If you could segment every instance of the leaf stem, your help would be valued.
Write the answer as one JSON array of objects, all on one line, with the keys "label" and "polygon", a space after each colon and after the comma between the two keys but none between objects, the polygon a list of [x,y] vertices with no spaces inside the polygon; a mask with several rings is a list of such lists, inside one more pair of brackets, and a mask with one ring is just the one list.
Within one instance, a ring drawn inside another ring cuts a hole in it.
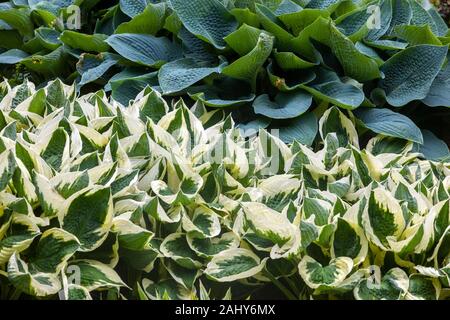
[{"label": "leaf stem", "polygon": [[289,300],[298,300],[294,294],[288,289],[277,279],[269,272],[266,270],[265,274],[271,281],[275,286],[277,286]]}]

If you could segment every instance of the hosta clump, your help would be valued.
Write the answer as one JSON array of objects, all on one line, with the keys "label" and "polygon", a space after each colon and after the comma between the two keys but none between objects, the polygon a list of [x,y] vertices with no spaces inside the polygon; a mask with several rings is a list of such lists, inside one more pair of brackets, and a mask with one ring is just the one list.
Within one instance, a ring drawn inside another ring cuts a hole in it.
[{"label": "hosta clump", "polygon": [[40,89],[28,82],[12,89],[7,82],[1,83],[0,122],[0,293],[2,298],[91,299],[211,299],[284,296],[291,299],[353,298],[358,299],[441,299],[448,297],[450,272],[449,248],[450,164],[421,160],[423,156],[412,142],[381,135],[369,141],[367,148],[360,149],[352,112],[343,113],[336,107],[328,109],[320,120],[317,148],[312,149],[298,142],[287,145],[273,133],[261,129],[257,135],[235,127],[231,118],[220,110],[208,112],[200,101],[189,110],[181,100],[170,107],[155,90],[147,87],[127,109],[99,92],[77,98],[73,87],[55,81]]},{"label": "hosta clump", "polygon": [[[151,1],[122,0],[105,2],[95,1],[11,1],[0,3],[0,65],[18,64],[30,72],[38,83],[58,76],[70,84],[75,80],[82,90],[87,91],[102,87],[124,106],[149,84],[167,98],[183,96],[191,102],[201,101],[209,107],[233,110],[234,120],[257,128],[278,128],[284,132],[279,138],[290,144],[294,138],[308,145],[317,131],[317,120],[329,106],[358,111],[354,114],[359,120],[357,128],[361,134],[366,128],[376,133],[409,140],[421,144],[428,143],[442,145],[442,141],[428,133],[424,136],[410,118],[421,128],[431,129],[442,138],[448,138],[445,131],[440,132],[436,120],[444,127],[448,110],[431,109],[426,107],[449,107],[449,67],[446,61],[450,36],[447,26],[434,7],[422,7],[422,0],[351,0],[184,0]],[[430,155],[431,160],[447,157],[447,152]]]}]

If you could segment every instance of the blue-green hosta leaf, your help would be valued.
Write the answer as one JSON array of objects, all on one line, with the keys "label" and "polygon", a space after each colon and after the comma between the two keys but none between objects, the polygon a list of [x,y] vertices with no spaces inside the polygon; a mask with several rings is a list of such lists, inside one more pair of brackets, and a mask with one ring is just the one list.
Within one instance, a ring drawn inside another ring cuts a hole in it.
[{"label": "blue-green hosta leaf", "polygon": [[303,8],[298,4],[290,0],[283,0],[276,9],[274,13],[278,16],[289,13],[293,13],[301,11]]},{"label": "blue-green hosta leaf", "polygon": [[120,10],[127,15],[132,18],[144,11],[147,6],[153,2],[152,0],[120,0]]},{"label": "blue-green hosta leaf", "polygon": [[411,25],[402,25],[394,27],[393,33],[395,36],[408,42],[410,46],[422,44],[438,45],[442,45],[441,41],[433,33],[429,25],[423,25],[419,26]]},{"label": "blue-green hosta leaf", "polygon": [[99,247],[106,238],[112,223],[113,211],[111,192],[110,188],[96,187],[79,195],[71,202],[63,219],[62,223],[64,229],[77,237],[81,244],[80,251],[91,251]]},{"label": "blue-green hosta leaf", "polygon": [[310,288],[315,289],[322,287],[335,287],[342,283],[353,268],[353,260],[347,257],[339,257],[330,261],[328,265],[324,266],[309,256],[304,256],[301,260],[298,267],[300,275],[305,282]]},{"label": "blue-green hosta leaf", "polygon": [[274,42],[274,38],[266,33],[261,33],[259,36],[258,41],[252,51],[235,61],[229,65],[223,68],[222,72],[223,74],[236,79],[247,81],[252,84],[252,88],[256,86],[256,80],[259,68],[261,68],[269,56],[272,50]]},{"label": "blue-green hosta leaf", "polygon": [[183,59],[170,62],[161,67],[158,74],[159,82],[161,88],[164,94],[169,94],[179,92],[191,86],[214,73],[220,73],[222,69],[222,65],[213,67],[206,64],[197,62],[194,59],[188,58]]},{"label": "blue-green hosta leaf", "polygon": [[152,67],[159,67],[165,63],[180,58],[180,53],[181,51],[176,44],[172,43],[167,37],[155,37],[150,35],[123,33],[125,34],[116,34],[111,36],[105,41],[116,51],[125,58],[136,63]]},{"label": "blue-green hosta leaf", "polygon": [[29,54],[21,50],[17,49],[12,49],[7,51],[0,54],[0,64],[14,64],[18,63],[29,56]]},{"label": "blue-green hosta leaf", "polygon": [[379,6],[379,19],[378,24],[376,28],[370,28],[368,33],[366,37],[367,40],[372,41],[378,40],[380,38],[389,30],[391,23],[393,13],[392,2],[391,0],[382,0]]},{"label": "blue-green hosta leaf", "polygon": [[448,62],[438,74],[432,83],[429,91],[426,97],[421,101],[428,106],[432,107],[441,106],[450,107],[450,65]]},{"label": "blue-green hosta leaf", "polygon": [[31,36],[33,33],[34,27],[29,13],[27,9],[23,8],[14,8],[9,9],[0,9],[0,19],[15,29],[19,31],[22,36]]},{"label": "blue-green hosta leaf", "polygon": [[312,39],[330,47],[333,53],[337,58],[348,76],[360,81],[365,81],[379,78],[380,74],[377,62],[371,58],[359,52],[351,40],[341,33],[336,27],[332,25],[330,21],[320,17],[315,22],[303,29],[297,37],[291,41],[295,53],[302,54],[311,59],[315,59],[316,54],[316,50],[314,46],[311,42]]},{"label": "blue-green hosta leaf", "polygon": [[417,45],[406,49],[396,54],[386,61],[381,70],[385,76],[380,82],[379,86],[385,91],[387,102],[393,106],[400,107],[414,100],[424,99],[427,95],[434,80],[440,71],[448,50],[448,46],[421,45]]},{"label": "blue-green hosta leaf", "polygon": [[346,37],[334,26],[330,25],[330,42],[332,51],[340,62],[344,70],[344,73],[350,77],[358,81],[363,82],[375,79],[380,77],[380,72],[377,64],[375,60],[360,53],[351,40]]},{"label": "blue-green hosta leaf", "polygon": [[117,64],[119,56],[107,53],[103,53],[98,55],[86,54],[81,55],[79,62],[77,64],[77,68],[81,75],[81,80],[79,84],[81,86],[92,82],[97,80],[103,76],[110,68]]},{"label": "blue-green hosta leaf", "polygon": [[202,262],[199,259],[195,252],[191,250],[188,243],[186,239],[186,235],[181,233],[173,233],[164,239],[161,245],[160,250],[164,257],[169,258],[173,260],[181,266],[190,269],[198,269],[202,266]]},{"label": "blue-green hosta leaf", "polygon": [[402,270],[398,268],[395,268],[390,270],[384,275],[382,279],[379,279],[379,269],[375,269],[375,271],[371,278],[362,279],[354,289],[354,297],[358,300],[399,300],[407,292],[409,285],[409,280],[407,274]]},{"label": "blue-green hosta leaf", "polygon": [[256,12],[258,16],[260,22],[266,31],[275,36],[277,43],[278,48],[283,51],[290,51],[290,41],[295,37],[287,31],[283,25],[282,21],[278,18],[272,10],[263,4],[256,4]]},{"label": "blue-green hosta leaf", "polygon": [[259,236],[268,239],[281,246],[295,238],[296,229],[285,216],[278,212],[261,203],[253,202],[243,202],[242,206],[244,210],[245,218],[254,232]]},{"label": "blue-green hosta leaf", "polygon": [[187,235],[187,240],[190,248],[197,253],[200,257],[213,257],[221,252],[229,249],[236,248],[239,246],[240,241],[237,235],[233,232],[224,233],[221,237],[210,238],[198,238],[194,236]]},{"label": "blue-green hosta leaf", "polygon": [[158,83],[157,72],[150,72],[152,73],[133,75],[123,75],[123,77],[117,78],[110,82],[111,87],[112,91],[112,97],[117,101],[123,105],[127,107],[131,100],[135,99],[138,94],[143,90],[149,86],[156,90],[158,89]]},{"label": "blue-green hosta leaf", "polygon": [[260,34],[265,31],[260,29],[250,26],[244,23],[240,28],[227,36],[223,39],[229,46],[241,56],[245,55],[252,51],[255,47],[258,41]]},{"label": "blue-green hosta leaf", "polygon": [[422,144],[423,142],[423,137],[419,128],[407,117],[403,115],[387,109],[371,108],[357,109],[355,112],[356,117],[361,121],[364,126],[373,131],[384,135],[404,139]]},{"label": "blue-green hosta leaf", "polygon": [[323,10],[317,9],[307,8],[305,9],[294,12],[287,12],[280,15],[278,17],[284,24],[288,28],[292,31],[292,33],[296,36],[306,27],[315,21],[319,17],[329,18],[330,12]]},{"label": "blue-green hosta leaf", "polygon": [[365,98],[363,91],[357,86],[351,83],[344,83],[334,72],[323,69],[321,69],[316,72],[316,77],[313,81],[302,86],[302,88],[312,94],[316,98],[330,103],[343,108],[352,110],[360,106],[363,102]]},{"label": "blue-green hosta leaf", "polygon": [[408,45],[407,43],[399,41],[389,40],[381,40],[367,41],[366,39],[365,43],[369,46],[376,49],[385,50],[401,50],[405,49]]},{"label": "blue-green hosta leaf", "polygon": [[377,187],[371,191],[365,208],[362,217],[362,224],[369,240],[381,248],[385,248],[389,247],[388,239],[397,239],[403,232],[406,226],[406,222],[399,201],[389,192],[381,187]]},{"label": "blue-green hosta leaf", "polygon": [[333,11],[335,7],[339,4],[340,0],[312,0],[307,3],[306,8],[326,9],[332,11]]},{"label": "blue-green hosta leaf", "polygon": [[89,35],[69,30],[64,30],[60,36],[60,40],[65,44],[75,49],[79,49],[86,52],[105,52],[109,50],[109,46],[105,41],[109,36],[102,34],[97,34]]},{"label": "blue-green hosta leaf", "polygon": [[40,230],[38,226],[33,222],[31,218],[25,215],[16,213],[17,214],[13,214],[11,221],[11,228],[18,231],[13,232],[11,235],[4,238],[0,241],[0,264],[4,264],[8,262],[9,258],[15,253],[19,253],[28,248],[36,237],[40,234]]},{"label": "blue-green hosta leaf", "polygon": [[237,127],[240,131],[241,136],[244,137],[248,137],[256,135],[259,131],[261,129],[265,129],[270,125],[271,121],[271,120],[264,117],[258,117],[256,119],[246,123],[241,123],[237,125]]},{"label": "blue-green hosta leaf", "polygon": [[310,94],[303,91],[299,91],[292,93],[279,93],[272,102],[267,94],[259,96],[253,103],[253,107],[256,114],[260,114],[273,119],[285,119],[296,118],[308,110],[312,103],[312,97]]},{"label": "blue-green hosta leaf", "polygon": [[411,6],[412,12],[411,22],[409,22],[413,25],[429,25],[432,29],[433,33],[438,34],[438,29],[435,23],[433,18],[429,13],[424,7],[420,1],[409,1]]},{"label": "blue-green hosta leaf", "polygon": [[396,26],[405,25],[409,25],[412,17],[412,11],[411,6],[409,1],[397,0],[392,0],[392,17],[389,29],[387,33],[387,34],[391,34],[394,29]]},{"label": "blue-green hosta leaf", "polygon": [[94,260],[76,260],[69,263],[68,269],[72,270],[75,272],[79,273],[80,285],[85,288],[89,291],[100,289],[114,289],[127,286],[113,268]]},{"label": "blue-green hosta leaf", "polygon": [[164,24],[165,19],[166,15],[166,3],[149,3],[142,12],[140,10],[137,15],[133,15],[132,20],[123,23],[119,25],[115,31],[116,34],[121,33],[128,33],[145,34],[156,35],[157,32],[161,30]]},{"label": "blue-green hosta leaf", "polygon": [[436,34],[441,37],[445,37],[447,35],[448,31],[448,27],[442,16],[441,16],[439,12],[436,8],[432,6],[431,8],[427,9],[428,14],[431,16],[435,24],[436,28]]},{"label": "blue-green hosta leaf", "polygon": [[239,248],[225,250],[213,257],[213,258],[206,268],[205,273],[209,278],[219,282],[229,282],[241,279],[244,279],[252,277],[256,275],[262,271],[265,265],[266,259],[262,260],[250,250]]},{"label": "blue-green hosta leaf", "polygon": [[281,140],[285,143],[292,144],[295,140],[305,145],[310,146],[312,145],[317,135],[317,132],[319,128],[318,121],[316,117],[312,112],[308,112],[296,118],[287,121],[286,126],[278,128]]},{"label": "blue-green hosta leaf", "polygon": [[219,49],[225,49],[225,43],[223,39],[237,28],[238,24],[237,22],[228,10],[224,7],[222,3],[217,0],[194,0],[188,3],[182,0],[169,0],[169,3],[174,11],[180,19],[187,30],[204,40],[210,43]]},{"label": "blue-green hosta leaf", "polygon": [[311,68],[319,64],[319,61],[310,62],[306,60],[291,52],[278,52],[277,49],[274,49],[274,57],[277,64],[281,69],[286,70],[291,70],[304,69]]},{"label": "blue-green hosta leaf", "polygon": [[419,151],[424,155],[426,159],[434,161],[442,161],[450,159],[450,151],[448,145],[442,140],[436,137],[432,132],[427,130],[423,130],[422,133],[424,141],[422,145],[419,147]]},{"label": "blue-green hosta leaf", "polygon": [[335,258],[338,257],[349,257],[353,259],[354,265],[358,265],[364,261],[368,252],[368,242],[364,234],[362,229],[357,225],[349,222],[342,218],[338,218],[336,229],[332,237],[331,256]]},{"label": "blue-green hosta leaf", "polygon": [[21,63],[31,70],[40,74],[51,77],[55,77],[59,75],[67,73],[68,68],[65,49],[62,46],[47,54],[43,53],[37,53],[22,60]]},{"label": "blue-green hosta leaf", "polygon": [[352,11],[337,18],[335,22],[337,27],[344,35],[348,37],[352,37],[359,33],[363,34],[367,32],[367,24],[369,19],[372,15],[372,12],[365,7],[363,7]]},{"label": "blue-green hosta leaf", "polygon": [[224,108],[241,105],[253,101],[255,98],[255,94],[251,92],[251,89],[248,84],[238,81],[234,81],[234,79],[227,78],[224,82],[220,82],[214,85],[208,85],[196,87],[192,87],[187,91],[190,97],[195,100],[204,103],[204,105],[217,108]]}]

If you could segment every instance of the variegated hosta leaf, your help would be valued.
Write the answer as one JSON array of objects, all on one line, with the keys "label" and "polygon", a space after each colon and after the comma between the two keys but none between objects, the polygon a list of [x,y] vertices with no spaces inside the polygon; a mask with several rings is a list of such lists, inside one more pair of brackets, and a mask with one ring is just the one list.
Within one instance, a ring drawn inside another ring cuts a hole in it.
[{"label": "variegated hosta leaf", "polygon": [[353,267],[353,260],[347,257],[339,257],[331,260],[328,265],[324,266],[309,256],[304,256],[298,265],[299,272],[302,278],[309,287],[314,289],[322,287],[336,287],[344,280],[351,271]]},{"label": "variegated hosta leaf", "polygon": [[174,280],[178,283],[184,286],[185,288],[190,289],[194,288],[194,285],[197,279],[201,274],[200,270],[194,270],[185,268],[174,262],[170,260],[165,260],[164,264],[167,270]]},{"label": "variegated hosta leaf", "polygon": [[359,146],[358,135],[354,126],[350,119],[343,114],[338,108],[334,107],[327,110],[322,117],[319,122],[319,131],[323,140],[330,133],[335,133],[338,139],[339,147],[346,147],[349,143],[355,146]]},{"label": "variegated hosta leaf", "polygon": [[245,214],[245,218],[254,232],[258,235],[262,237],[270,240],[274,243],[278,244],[281,246],[295,237],[296,230],[294,225],[292,225],[288,219],[280,213],[270,208],[263,204],[254,202],[243,202],[242,206]]},{"label": "variegated hosta leaf", "polygon": [[333,258],[340,257],[349,257],[353,259],[354,265],[358,265],[364,261],[368,252],[368,242],[364,234],[362,229],[357,225],[347,221],[341,218],[338,218],[336,229],[332,237],[331,255]]},{"label": "variegated hosta leaf", "polygon": [[155,283],[148,279],[142,279],[142,286],[145,292],[151,300],[192,300],[195,295],[195,291],[187,289],[180,284],[175,281],[171,279],[165,280]]},{"label": "variegated hosta leaf", "polygon": [[28,257],[28,262],[26,262],[20,257],[18,253],[14,253],[9,260],[8,265],[8,271],[10,280],[16,288],[30,295],[37,296],[43,296],[52,295],[58,292],[61,288],[61,283],[59,278],[59,274],[62,269],[79,247],[79,242],[74,236],[60,229],[50,229],[43,233],[36,247],[35,254]]},{"label": "variegated hosta leaf", "polygon": [[223,282],[229,282],[254,276],[261,272],[265,265],[266,261],[265,259],[261,261],[260,258],[247,249],[237,248],[235,249],[231,249],[224,251],[213,257],[210,263],[208,263],[205,273],[206,275],[216,281]]},{"label": "variegated hosta leaf", "polygon": [[86,288],[74,284],[70,284],[68,287],[68,295],[67,300],[92,300],[92,298],[89,292]]},{"label": "variegated hosta leaf", "polygon": [[198,237],[209,238],[213,238],[219,235],[221,230],[219,218],[217,214],[212,210],[205,206],[199,206],[194,210],[191,218],[186,214],[183,215],[182,220],[182,224],[183,228],[187,233]]},{"label": "variegated hosta leaf", "polygon": [[12,177],[16,165],[15,160],[14,154],[10,151],[3,151],[0,155],[0,191],[4,190]]},{"label": "variegated hosta leaf", "polygon": [[197,238],[194,236],[187,235],[187,240],[190,248],[197,253],[200,257],[212,257],[218,254],[223,251],[234,248],[238,247],[240,242],[238,236],[233,232],[228,232],[218,237],[210,239],[211,238]]},{"label": "variegated hosta leaf", "polygon": [[100,246],[105,239],[110,229],[112,223],[113,207],[110,188],[103,188],[97,187],[83,193],[74,199],[68,207],[63,219],[63,228],[77,237],[81,244],[80,250],[85,251],[91,251]]},{"label": "variegated hosta leaf", "polygon": [[122,219],[120,216],[114,219],[112,230],[116,231],[118,233],[119,247],[119,251],[120,257],[129,263],[129,265],[135,269],[150,272],[153,267],[153,263],[158,256],[158,251],[153,246],[151,242],[154,235],[153,233],[135,224],[131,221],[127,219]]},{"label": "variegated hosta leaf", "polygon": [[39,273],[41,272],[31,273],[26,262],[22,260],[18,254],[13,254],[10,259],[8,265],[8,275],[9,279],[14,286],[20,290],[30,295],[40,297],[56,294],[62,287],[57,273]]},{"label": "variegated hosta leaf", "polygon": [[100,289],[127,287],[118,274],[110,267],[97,261],[93,260],[75,260],[69,264],[68,268],[74,276],[74,277],[79,279],[79,285],[80,285],[89,291]]},{"label": "variegated hosta leaf", "polygon": [[364,228],[367,235],[376,245],[383,249],[389,248],[389,240],[396,240],[403,232],[406,224],[400,204],[391,193],[381,187],[378,187],[371,190],[369,196],[366,207],[364,210],[362,218]]},{"label": "variegated hosta leaf", "polygon": [[186,204],[190,202],[197,194],[203,182],[201,178],[195,175],[191,176],[187,176],[181,181],[179,186],[176,191],[172,191],[170,187],[163,181],[154,181],[151,183],[151,187],[154,193],[163,201],[169,204],[175,205],[178,204]]},{"label": "variegated hosta leaf", "polygon": [[408,292],[405,298],[409,300],[437,300],[440,295],[441,286],[439,281],[434,278],[430,278],[420,274],[412,274],[409,279],[409,285]]},{"label": "variegated hosta leaf", "polygon": [[356,299],[361,300],[397,300],[402,299],[407,292],[409,287],[409,280],[407,275],[403,270],[396,268],[390,270],[381,278],[379,274],[380,273],[379,268],[374,268],[374,272],[372,273],[370,278],[362,279],[354,289],[354,295]]},{"label": "variegated hosta leaf", "polygon": [[10,257],[15,253],[19,253],[24,250],[28,248],[36,237],[40,234],[40,229],[31,218],[25,215],[16,213],[12,215],[10,225],[11,223],[11,233],[4,238],[0,242],[0,265],[7,263]]},{"label": "variegated hosta leaf", "polygon": [[160,250],[164,256],[173,260],[181,266],[186,268],[193,269],[199,269],[202,265],[202,263],[197,256],[194,251],[191,250],[186,239],[186,235],[181,233],[174,233],[165,238],[165,239],[161,245]]},{"label": "variegated hosta leaf", "polygon": [[280,211],[284,208],[289,201],[294,200],[298,197],[298,193],[301,187],[301,182],[298,178],[293,175],[278,175],[262,180],[259,184],[257,190],[260,191],[261,199],[254,199],[254,201],[261,201],[269,207],[275,210]]},{"label": "variegated hosta leaf", "polygon": [[[182,100],[169,105],[155,88],[147,87],[126,107],[101,91],[76,98],[76,89],[57,80],[38,90],[29,82],[13,88],[6,82],[0,84],[0,252],[0,277],[8,292],[24,292],[32,296],[58,296],[62,300],[100,298],[153,299],[222,299],[225,291],[239,282],[243,294],[265,289],[269,279],[277,279],[302,298],[349,298],[352,291],[356,299],[444,299],[450,284],[450,163],[421,160],[429,145],[419,146],[401,139],[378,135],[361,149],[352,112],[321,104],[314,112],[320,117],[320,134],[309,147],[295,140],[292,144],[284,143],[284,126],[279,133],[266,128],[278,127],[278,123],[261,120],[236,127],[233,116],[223,110],[208,110],[200,100],[190,110]],[[312,28],[302,26],[295,41],[309,43]],[[273,7],[278,13],[299,8],[285,1]],[[130,80],[111,79],[111,89]],[[245,127],[255,128],[253,136],[241,131]],[[128,67],[121,76],[136,75]],[[307,286],[300,288],[298,271]],[[380,269],[389,270],[380,281]],[[208,104],[216,98],[205,93]],[[264,24],[278,25],[269,19],[263,19]]]}]

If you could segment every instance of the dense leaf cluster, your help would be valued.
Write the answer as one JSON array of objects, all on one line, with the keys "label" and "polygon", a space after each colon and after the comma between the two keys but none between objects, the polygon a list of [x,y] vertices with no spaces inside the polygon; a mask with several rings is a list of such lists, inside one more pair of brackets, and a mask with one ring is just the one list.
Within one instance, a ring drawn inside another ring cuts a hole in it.
[{"label": "dense leaf cluster", "polygon": [[97,0],[41,1],[14,0],[0,3],[0,65],[17,65],[31,73],[37,83],[56,77],[78,84],[78,89],[89,91],[101,85],[119,102],[125,105],[148,85],[160,92],[167,98],[184,96],[186,101],[202,101],[207,107],[232,109],[234,120],[256,128],[278,128],[290,133],[282,136],[283,141],[290,143],[295,139],[310,146],[317,131],[317,121],[327,108],[333,106],[356,111],[357,128],[361,136],[367,128],[372,131],[422,144],[432,136],[432,144],[443,144],[430,134],[424,135],[413,122],[423,129],[430,129],[445,141],[450,137],[440,128],[447,127],[448,109],[450,99],[449,70],[447,62],[449,36],[448,27],[434,8],[425,9],[417,0],[189,0],[152,1],[148,0],[128,0],[101,2]]},{"label": "dense leaf cluster", "polygon": [[413,142],[380,134],[369,141],[366,148],[360,148],[353,113],[332,107],[319,120],[319,144],[313,149],[298,142],[287,145],[272,132],[261,129],[256,136],[243,127],[237,128],[223,110],[208,111],[200,101],[190,109],[181,101],[169,106],[157,91],[147,88],[126,108],[101,91],[76,98],[74,86],[66,86],[57,80],[40,89],[28,82],[14,88],[4,81],[0,89],[0,298],[92,299],[209,299],[286,296],[291,299],[329,299],[446,299],[450,291],[450,163],[422,160],[422,153]]}]

